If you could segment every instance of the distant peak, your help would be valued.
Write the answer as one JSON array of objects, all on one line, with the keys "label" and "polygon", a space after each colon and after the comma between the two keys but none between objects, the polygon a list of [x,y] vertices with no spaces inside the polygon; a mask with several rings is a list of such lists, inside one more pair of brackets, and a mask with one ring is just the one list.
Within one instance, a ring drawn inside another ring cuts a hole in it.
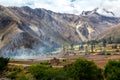
[{"label": "distant peak", "polygon": [[111,11],[109,11],[104,8],[103,7],[103,11],[107,13],[113,15],[111,16],[115,16],[115,14]]},{"label": "distant peak", "polygon": [[100,8],[96,8],[92,11],[97,12],[97,10]]},{"label": "distant peak", "polygon": [[93,14],[101,15],[111,17],[115,17],[116,16],[115,13],[104,8],[96,8],[90,11],[82,11],[81,15],[83,16],[87,16]]},{"label": "distant peak", "polygon": [[90,11],[82,11],[82,14],[80,15],[87,16],[88,15],[97,13],[97,12],[99,8],[96,8]]}]

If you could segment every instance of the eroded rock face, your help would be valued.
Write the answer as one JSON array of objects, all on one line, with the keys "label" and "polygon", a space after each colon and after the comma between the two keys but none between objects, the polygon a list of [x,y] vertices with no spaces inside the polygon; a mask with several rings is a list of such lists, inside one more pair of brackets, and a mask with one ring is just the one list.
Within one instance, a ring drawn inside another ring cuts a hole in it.
[{"label": "eroded rock face", "polygon": [[32,9],[28,7],[6,7],[0,6],[0,49],[1,53],[5,53],[3,52],[7,50],[11,50],[13,51],[17,50],[23,46],[25,47],[23,48],[36,49],[44,49],[41,51],[52,51],[56,49],[54,48],[58,48],[64,45],[70,44],[73,43],[78,43],[82,41],[86,41],[94,38],[102,32],[107,29],[111,27],[110,26],[114,25],[120,22],[120,20],[119,18],[109,17],[103,16],[96,12],[95,11],[93,12],[89,15],[84,16],[80,15],[66,14],[57,13],[47,10],[38,8],[36,9]]}]

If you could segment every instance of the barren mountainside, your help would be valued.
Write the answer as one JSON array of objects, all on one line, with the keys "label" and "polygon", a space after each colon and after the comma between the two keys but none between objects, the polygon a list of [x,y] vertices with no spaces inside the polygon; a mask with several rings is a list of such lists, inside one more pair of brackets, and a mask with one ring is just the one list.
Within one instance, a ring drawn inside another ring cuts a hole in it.
[{"label": "barren mountainside", "polygon": [[104,38],[110,38],[108,37],[115,38],[120,38],[120,23],[108,29],[99,35],[99,38],[103,39]]},{"label": "barren mountainside", "polygon": [[105,16],[101,15],[95,11],[89,14],[85,15],[64,14],[58,13],[53,12],[49,10],[38,8],[34,9],[30,9],[32,8],[26,6],[24,7],[8,7],[0,6],[0,49],[1,53],[5,53],[3,52],[7,50],[11,50],[13,51],[18,49],[23,46],[26,48],[34,49],[38,48],[40,49],[41,48],[48,51],[55,48],[61,47],[68,44],[75,43],[80,43],[81,41],[85,41],[90,40],[97,37],[100,34],[112,26],[117,24],[120,22],[120,18],[110,17]]}]

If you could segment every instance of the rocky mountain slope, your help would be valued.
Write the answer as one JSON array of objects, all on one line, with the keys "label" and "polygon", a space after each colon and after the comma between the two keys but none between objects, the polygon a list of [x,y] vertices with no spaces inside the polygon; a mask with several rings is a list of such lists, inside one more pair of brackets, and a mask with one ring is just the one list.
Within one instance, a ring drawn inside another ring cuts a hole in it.
[{"label": "rocky mountain slope", "polygon": [[19,48],[23,46],[28,49],[39,49],[36,51],[40,51],[38,53],[49,51],[51,51],[57,48],[73,43],[78,43],[82,41],[85,41],[90,40],[94,38],[101,33],[112,26],[117,24],[120,22],[120,18],[111,17],[107,17],[99,14],[97,11],[97,10],[92,11],[92,13],[89,11],[90,12],[85,15],[64,14],[58,13],[57,13],[47,10],[39,8],[33,9],[30,8],[26,6],[24,7],[8,7],[0,6],[0,49],[1,54],[4,53],[9,50],[12,51],[18,50]]},{"label": "rocky mountain slope", "polygon": [[99,39],[107,38],[111,38],[109,37],[114,38],[120,38],[120,23],[108,29],[99,35]]}]

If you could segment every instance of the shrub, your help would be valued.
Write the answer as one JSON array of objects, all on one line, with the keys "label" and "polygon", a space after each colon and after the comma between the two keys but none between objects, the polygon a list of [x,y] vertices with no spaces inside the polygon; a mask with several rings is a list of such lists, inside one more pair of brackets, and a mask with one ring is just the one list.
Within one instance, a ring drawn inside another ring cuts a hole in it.
[{"label": "shrub", "polygon": [[45,65],[49,65],[49,62],[47,61],[43,62],[42,62],[39,64]]},{"label": "shrub", "polygon": [[68,78],[65,71],[61,68],[48,68],[50,69],[46,70],[45,74],[46,72],[46,75],[44,79],[45,80],[68,80]]},{"label": "shrub", "polygon": [[73,80],[103,80],[102,70],[96,66],[94,62],[92,61],[88,61],[85,59],[78,59],[74,62],[76,63],[74,63],[70,66],[65,67],[66,72],[67,70],[68,76],[71,76],[69,77],[73,78]]},{"label": "shrub", "polygon": [[106,64],[105,69],[104,71],[106,80],[120,80],[120,60],[116,61],[118,60],[108,60],[110,61]]},{"label": "shrub", "polygon": [[22,72],[23,68],[24,67],[20,66],[9,65],[6,71],[6,75],[8,78],[15,79],[17,78],[17,74],[21,72]]},{"label": "shrub", "polygon": [[11,79],[18,80],[35,80],[33,76],[29,73],[28,74],[27,67],[19,66],[11,65],[10,64],[6,70],[6,72],[5,72],[7,77]]},{"label": "shrub", "polygon": [[64,68],[53,68],[49,66],[38,64],[39,65],[34,65],[29,67],[29,72],[38,80],[68,80],[68,76],[67,78],[66,73],[63,69]]},{"label": "shrub", "polygon": [[35,80],[35,79],[31,74],[27,73],[26,73],[22,71],[23,72],[21,72],[16,75],[16,79],[14,80]]},{"label": "shrub", "polygon": [[19,72],[15,71],[9,72],[10,71],[6,72],[7,77],[11,79],[15,79],[16,78],[16,74]]},{"label": "shrub", "polygon": [[111,55],[111,53],[109,52],[107,52],[106,55]]},{"label": "shrub", "polygon": [[38,65],[33,65],[28,68],[30,69],[28,69],[31,74],[37,79],[40,80],[44,77],[46,73],[45,74],[45,69],[46,71],[49,67],[45,65],[37,64]]},{"label": "shrub", "polygon": [[[25,75],[28,80],[36,80],[32,74],[28,73],[26,74]],[[23,80],[23,79],[22,78],[22,80]]]}]

